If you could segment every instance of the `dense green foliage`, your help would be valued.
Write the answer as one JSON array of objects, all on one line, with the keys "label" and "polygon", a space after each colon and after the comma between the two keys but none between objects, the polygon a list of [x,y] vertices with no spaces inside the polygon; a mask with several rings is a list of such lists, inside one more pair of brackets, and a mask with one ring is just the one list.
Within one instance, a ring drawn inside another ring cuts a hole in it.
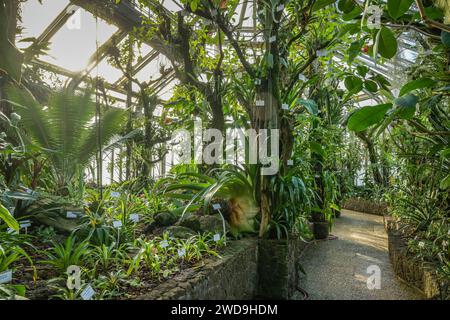
[{"label": "dense green foliage", "polygon": [[[45,43],[22,52],[13,45],[20,20],[20,11],[12,12],[5,1],[0,1],[0,272],[26,265],[34,271],[25,289],[36,288],[39,279],[51,285],[45,298],[79,299],[82,291],[90,284],[96,289],[98,298],[122,298],[137,295],[146,281],[155,284],[208,257],[218,256],[227,238],[255,237],[277,239],[298,237],[308,242],[314,238],[313,225],[325,224],[331,229],[347,197],[362,197],[387,204],[415,258],[432,264],[442,280],[450,280],[450,197],[450,77],[449,8],[445,1],[418,1],[425,12],[415,10],[412,0],[335,1],[321,0],[257,0],[255,11],[257,34],[247,39],[239,30],[239,0],[183,0],[184,11],[171,13],[157,0],[135,1],[150,14],[119,43],[113,43],[106,54],[108,63],[122,72],[127,101],[125,109],[115,108],[117,101],[107,95],[102,79],[84,79],[88,88],[78,84],[56,89],[58,83],[46,83],[37,70],[30,66],[33,59],[45,53]],[[171,133],[177,129],[192,129],[198,120],[222,133],[231,128],[280,130],[279,172],[266,176],[262,175],[262,164],[178,164],[157,178],[152,173],[173,146],[169,142]],[[171,63],[160,66],[158,79],[138,80],[131,67],[144,59],[137,48],[149,43]],[[414,37],[417,56],[407,68],[386,72],[377,66],[397,66],[406,37]],[[116,157],[108,171],[119,171],[119,177],[108,186],[100,186],[104,151],[114,149]],[[178,80],[168,101],[159,99],[154,85],[170,74]],[[83,276],[81,288],[71,289],[66,286],[68,266],[81,266]],[[0,286],[0,297],[25,296],[24,287],[15,282]],[[220,228],[207,233],[197,225],[206,218],[219,217]],[[380,25],[374,29],[368,9],[369,3],[380,7]],[[5,21],[17,26],[12,36],[6,32]],[[177,237],[173,231],[181,229],[189,235]],[[35,265],[45,265],[46,272],[36,271]],[[184,226],[188,223],[196,223],[192,230]],[[21,225],[31,219],[32,226]]]}]

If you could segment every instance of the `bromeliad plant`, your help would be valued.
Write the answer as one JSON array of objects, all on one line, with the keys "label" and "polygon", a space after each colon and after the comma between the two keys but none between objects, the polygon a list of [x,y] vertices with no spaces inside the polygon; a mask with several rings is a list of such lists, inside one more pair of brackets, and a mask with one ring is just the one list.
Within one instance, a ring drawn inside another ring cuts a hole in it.
[{"label": "bromeliad plant", "polygon": [[198,173],[183,173],[171,178],[165,179],[162,183],[167,184],[163,190],[162,195],[169,198],[189,201],[183,210],[183,214],[192,208],[196,209],[198,204],[203,207],[203,213],[208,213],[209,208],[214,199],[223,199],[228,201],[229,209],[221,213],[230,224],[232,233],[236,234],[240,232],[255,232],[256,228],[255,222],[255,218],[259,211],[255,196],[255,182],[256,168],[251,166],[242,167],[230,165],[210,170],[207,175]]},{"label": "bromeliad plant", "polygon": [[76,237],[72,235],[66,239],[64,244],[53,242],[53,247],[48,251],[42,252],[47,256],[48,260],[44,260],[43,263],[53,266],[61,274],[66,274],[68,266],[75,265],[82,266],[89,253],[90,253],[89,244],[86,240],[79,243],[76,242]]}]

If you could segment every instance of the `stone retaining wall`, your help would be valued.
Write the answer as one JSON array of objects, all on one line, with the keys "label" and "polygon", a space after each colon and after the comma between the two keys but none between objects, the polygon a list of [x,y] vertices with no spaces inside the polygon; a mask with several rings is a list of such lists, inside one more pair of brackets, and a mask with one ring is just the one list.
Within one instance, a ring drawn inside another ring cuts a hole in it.
[{"label": "stone retaining wall", "polygon": [[440,285],[436,273],[435,268],[420,261],[414,260],[412,256],[408,254],[406,240],[400,235],[398,231],[392,230],[387,230],[388,234],[388,240],[390,261],[397,276],[411,285],[423,292],[425,296],[429,299],[439,298],[441,295]]},{"label": "stone retaining wall", "polygon": [[261,240],[259,244],[259,265],[258,270],[259,274],[258,297],[265,299],[288,299],[292,297],[296,290],[300,279],[300,256],[306,246],[304,242],[294,239],[284,241],[276,240]]},{"label": "stone retaining wall", "polygon": [[300,256],[305,247],[302,241],[296,240],[285,241],[248,239],[230,242],[221,258],[212,258],[205,260],[203,266],[187,270],[154,288],[148,293],[139,297],[138,300],[246,300],[257,298],[288,299],[294,294],[299,278]]},{"label": "stone retaining wall", "polygon": [[258,242],[255,240],[241,240],[231,242],[226,249],[221,258],[212,258],[204,261],[204,266],[196,269],[191,269],[184,271],[179,275],[163,283],[147,294],[137,298],[141,300],[214,300],[251,299],[256,295],[258,278],[257,265]]},{"label": "stone retaining wall", "polygon": [[342,206],[343,209],[362,212],[381,216],[387,213],[387,204],[382,202],[374,202],[374,201],[361,198],[350,198],[346,200]]}]

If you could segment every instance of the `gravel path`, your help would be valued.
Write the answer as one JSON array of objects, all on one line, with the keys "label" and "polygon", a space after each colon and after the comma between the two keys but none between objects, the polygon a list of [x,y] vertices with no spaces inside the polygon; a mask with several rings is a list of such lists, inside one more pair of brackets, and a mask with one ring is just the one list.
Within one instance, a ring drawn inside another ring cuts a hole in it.
[{"label": "gravel path", "polygon": [[[403,283],[395,277],[389,259],[388,252],[387,235],[384,229],[382,217],[347,210],[343,210],[341,218],[336,220],[332,232],[339,239],[328,241],[320,241],[310,244],[302,258],[304,268],[307,274],[301,278],[300,286],[308,292],[311,300],[412,300],[423,299],[421,293]],[[367,279],[373,274],[367,272],[367,268],[374,265],[379,266],[381,273],[381,289],[368,290]]]}]

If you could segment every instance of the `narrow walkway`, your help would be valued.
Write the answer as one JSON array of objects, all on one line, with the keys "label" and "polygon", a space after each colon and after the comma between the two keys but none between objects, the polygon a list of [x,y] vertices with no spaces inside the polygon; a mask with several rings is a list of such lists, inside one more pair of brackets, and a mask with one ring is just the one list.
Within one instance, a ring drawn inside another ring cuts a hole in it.
[{"label": "narrow walkway", "polygon": [[[388,253],[387,235],[384,229],[382,217],[347,210],[343,210],[341,218],[336,220],[331,234],[338,236],[337,240],[315,242],[308,247],[302,258],[304,268],[307,274],[301,278],[300,286],[308,292],[311,300],[321,299],[326,300],[415,300],[423,298],[419,292],[411,288],[396,278],[390,263]],[[368,266],[378,266],[381,271],[381,289],[368,290],[367,280],[373,273],[368,271]]]}]

